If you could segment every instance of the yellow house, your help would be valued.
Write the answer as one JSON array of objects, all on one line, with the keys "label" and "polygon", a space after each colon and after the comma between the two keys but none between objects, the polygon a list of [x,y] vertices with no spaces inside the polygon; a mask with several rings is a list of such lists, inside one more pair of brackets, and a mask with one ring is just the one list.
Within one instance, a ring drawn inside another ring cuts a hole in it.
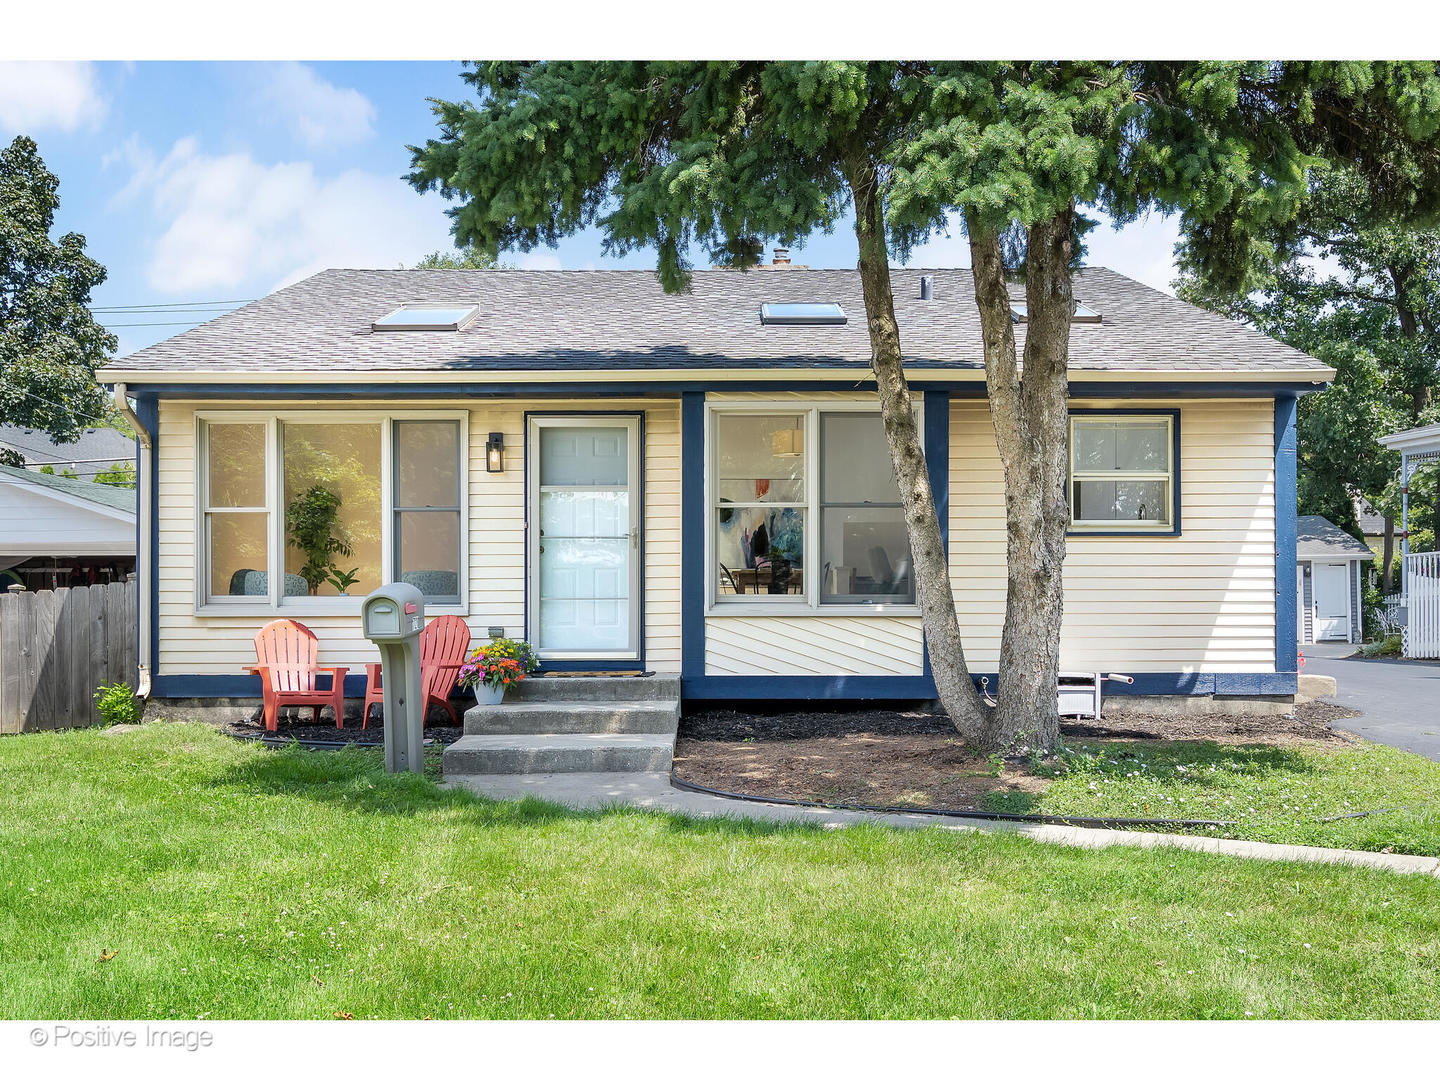
[{"label": "yellow house", "polygon": [[[359,668],[377,656],[359,629],[360,597],[383,581],[408,580],[425,592],[427,614],[459,613],[481,639],[492,632],[529,639],[549,669],[678,672],[686,699],[913,699],[933,696],[905,534],[875,399],[858,273],[797,268],[764,272],[700,271],[689,294],[665,296],[651,272],[327,271],[110,365],[101,376],[131,398],[150,442],[140,474],[143,648],[154,697],[257,697],[251,638],[265,620],[293,615],[317,632],[325,662]],[[1100,268],[1079,272],[1071,351],[1071,535],[1068,542],[1062,668],[1128,672],[1136,694],[1289,696],[1296,687],[1295,400],[1334,376],[1324,365],[1259,333]],[[972,669],[995,676],[1006,592],[1003,484],[986,400],[980,333],[969,272],[896,270],[893,280],[906,365],[947,540],[957,608]],[[338,498],[339,580],[309,581],[290,526],[314,488]],[[1023,342],[1024,303],[1013,312]]]}]

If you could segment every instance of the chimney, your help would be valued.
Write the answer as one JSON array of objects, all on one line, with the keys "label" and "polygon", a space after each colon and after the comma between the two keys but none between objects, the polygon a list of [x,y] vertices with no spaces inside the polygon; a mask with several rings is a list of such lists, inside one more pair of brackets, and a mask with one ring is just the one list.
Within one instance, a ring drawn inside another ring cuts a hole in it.
[{"label": "chimney", "polygon": [[786,247],[777,247],[773,249],[773,265],[790,265],[789,249]]},{"label": "chimney", "polygon": [[933,290],[934,282],[933,275],[926,274],[921,276],[920,281],[920,300],[927,301],[933,299]]}]

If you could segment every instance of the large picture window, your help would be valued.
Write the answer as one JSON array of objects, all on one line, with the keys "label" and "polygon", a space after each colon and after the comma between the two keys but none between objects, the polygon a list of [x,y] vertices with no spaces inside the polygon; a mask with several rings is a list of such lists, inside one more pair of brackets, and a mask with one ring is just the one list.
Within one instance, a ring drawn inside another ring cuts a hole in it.
[{"label": "large picture window", "polygon": [[339,611],[385,582],[399,580],[414,584],[438,607],[463,605],[462,547],[464,530],[465,431],[460,417],[366,415],[312,412],[294,416],[213,415],[199,421],[199,508],[197,605],[219,607],[238,605]]},{"label": "large picture window", "polygon": [[1176,529],[1175,498],[1175,418],[1173,414],[1077,414],[1070,417],[1070,501],[1073,532],[1172,532]]},{"label": "large picture window", "polygon": [[711,540],[714,565],[714,599],[717,604],[779,603],[800,611],[845,605],[873,607],[915,604],[912,560],[886,438],[878,412],[872,408],[718,409],[712,411],[710,456]]}]

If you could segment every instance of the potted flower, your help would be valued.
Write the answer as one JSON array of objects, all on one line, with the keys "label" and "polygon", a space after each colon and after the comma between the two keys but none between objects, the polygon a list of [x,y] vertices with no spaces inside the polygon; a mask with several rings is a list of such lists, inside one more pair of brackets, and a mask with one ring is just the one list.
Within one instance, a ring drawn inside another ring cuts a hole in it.
[{"label": "potted flower", "polygon": [[501,637],[475,649],[460,668],[458,682],[461,687],[473,689],[478,704],[500,704],[509,686],[522,680],[539,666],[529,642]]}]

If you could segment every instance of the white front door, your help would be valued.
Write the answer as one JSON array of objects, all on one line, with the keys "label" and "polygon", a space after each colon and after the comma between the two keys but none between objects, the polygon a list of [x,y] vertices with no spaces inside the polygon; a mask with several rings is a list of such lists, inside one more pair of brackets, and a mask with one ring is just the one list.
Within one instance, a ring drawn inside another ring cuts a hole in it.
[{"label": "white front door", "polygon": [[559,416],[530,418],[528,475],[529,631],[542,659],[631,659],[639,656],[639,419],[598,416]]},{"label": "white front door", "polygon": [[1313,573],[1313,587],[1315,610],[1315,637],[1316,641],[1337,640],[1350,640],[1350,574],[1348,562],[1326,563],[1315,562]]}]

